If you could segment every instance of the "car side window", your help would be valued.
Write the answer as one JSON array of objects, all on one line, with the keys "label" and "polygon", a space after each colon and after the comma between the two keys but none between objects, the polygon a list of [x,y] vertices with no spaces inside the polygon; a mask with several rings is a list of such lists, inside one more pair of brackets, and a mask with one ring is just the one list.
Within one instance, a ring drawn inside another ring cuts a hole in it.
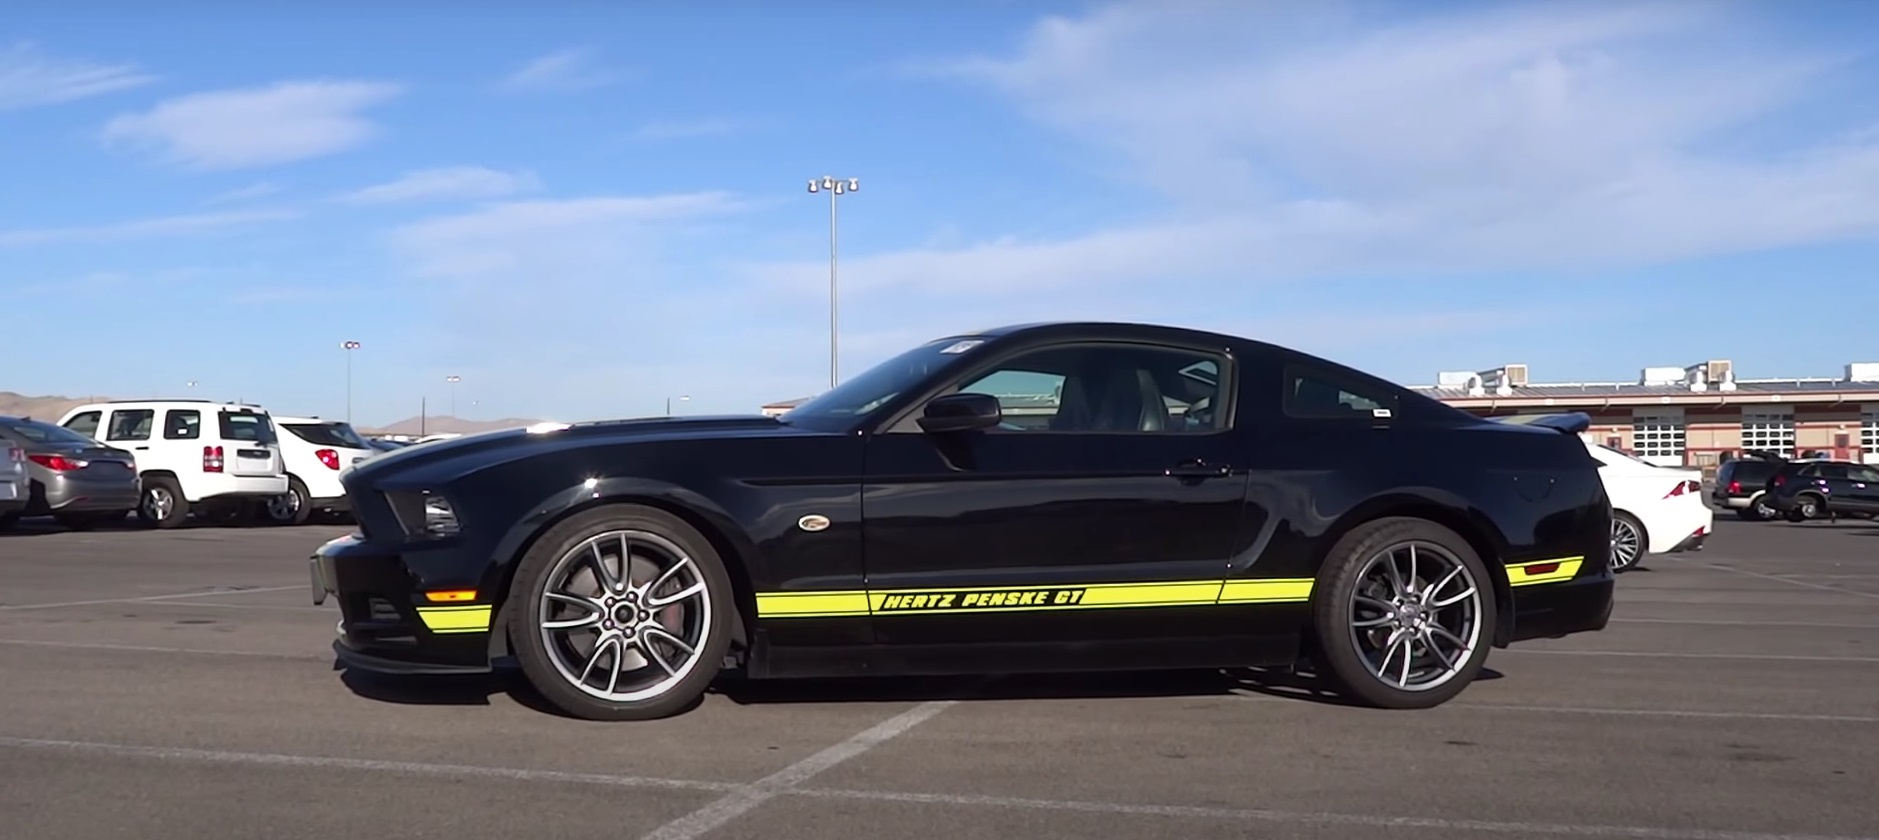
[{"label": "car side window", "polygon": [[200,435],[201,414],[198,410],[170,409],[165,415],[164,438],[168,440],[183,440],[198,439]]},{"label": "car side window", "polygon": [[88,411],[75,415],[64,423],[64,427],[76,433],[95,439],[101,418],[101,411]]},{"label": "car side window", "polygon": [[1224,371],[1229,368],[1220,354],[1171,347],[1113,344],[1080,344],[1045,348],[1023,353],[969,379],[956,392],[988,394],[999,399],[1003,421],[997,429],[1003,432],[1203,433],[1222,430],[1226,423]]},{"label": "car side window", "polygon": [[1818,466],[1816,473],[1819,477],[1829,479],[1844,479],[1848,478],[1848,469],[1846,465],[1836,464],[1824,464]]},{"label": "car side window", "polygon": [[1359,383],[1345,381],[1345,377],[1304,365],[1289,365],[1284,378],[1285,388],[1282,398],[1284,413],[1295,418],[1318,419],[1363,419],[1386,418],[1394,415],[1397,407],[1395,397]]},{"label": "car side window", "polygon": [[1849,476],[1853,481],[1872,483],[1879,483],[1879,470],[1869,466],[1854,465],[1849,467]]},{"label": "car side window", "polygon": [[112,413],[108,432],[107,441],[133,441],[148,440],[151,435],[155,412],[151,409],[135,409],[131,410],[117,410]]}]

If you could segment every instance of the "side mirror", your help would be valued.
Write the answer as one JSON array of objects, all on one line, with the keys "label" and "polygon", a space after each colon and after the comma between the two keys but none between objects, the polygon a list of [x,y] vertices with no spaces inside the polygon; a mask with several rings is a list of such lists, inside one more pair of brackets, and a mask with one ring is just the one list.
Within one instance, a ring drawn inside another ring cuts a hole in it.
[{"label": "side mirror", "polygon": [[996,427],[1002,421],[1002,409],[997,397],[979,393],[957,393],[934,399],[926,404],[922,415],[917,421],[923,430],[930,433],[958,432]]}]

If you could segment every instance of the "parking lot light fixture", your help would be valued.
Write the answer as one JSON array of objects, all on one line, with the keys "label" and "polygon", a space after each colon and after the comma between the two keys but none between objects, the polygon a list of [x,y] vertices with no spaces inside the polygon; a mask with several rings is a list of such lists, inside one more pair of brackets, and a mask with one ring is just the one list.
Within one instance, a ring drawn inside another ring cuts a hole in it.
[{"label": "parking lot light fixture", "polygon": [[838,381],[838,283],[838,197],[859,190],[859,178],[843,179],[824,175],[821,179],[809,179],[808,184],[808,193],[826,192],[829,197],[830,283],[829,303],[830,309],[830,389],[834,388]]},{"label": "parking lot light fixture", "polygon": [[347,423],[351,424],[352,414],[352,353],[361,348],[361,342],[354,340],[344,340],[341,345],[342,349],[345,353],[346,363],[346,413]]}]

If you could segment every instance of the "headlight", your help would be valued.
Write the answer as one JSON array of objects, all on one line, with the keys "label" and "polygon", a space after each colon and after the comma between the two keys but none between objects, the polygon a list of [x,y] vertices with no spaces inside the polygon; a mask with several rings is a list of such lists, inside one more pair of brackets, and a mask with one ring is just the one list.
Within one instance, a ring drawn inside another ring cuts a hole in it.
[{"label": "headlight", "polygon": [[417,539],[451,537],[459,532],[460,524],[453,508],[442,494],[431,490],[403,490],[387,492],[386,497],[407,536]]}]

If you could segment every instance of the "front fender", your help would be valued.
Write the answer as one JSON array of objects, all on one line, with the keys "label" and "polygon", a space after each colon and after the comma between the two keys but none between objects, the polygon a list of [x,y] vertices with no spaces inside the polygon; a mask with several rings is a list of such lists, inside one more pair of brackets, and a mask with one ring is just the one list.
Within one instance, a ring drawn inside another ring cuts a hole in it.
[{"label": "front fender", "polygon": [[677,506],[703,519],[742,555],[748,557],[754,552],[754,544],[730,514],[707,496],[675,483],[640,477],[588,478],[548,495],[530,507],[494,546],[490,560],[492,567],[505,568],[517,562],[536,537],[567,516],[598,503],[644,501],[660,506]]}]

